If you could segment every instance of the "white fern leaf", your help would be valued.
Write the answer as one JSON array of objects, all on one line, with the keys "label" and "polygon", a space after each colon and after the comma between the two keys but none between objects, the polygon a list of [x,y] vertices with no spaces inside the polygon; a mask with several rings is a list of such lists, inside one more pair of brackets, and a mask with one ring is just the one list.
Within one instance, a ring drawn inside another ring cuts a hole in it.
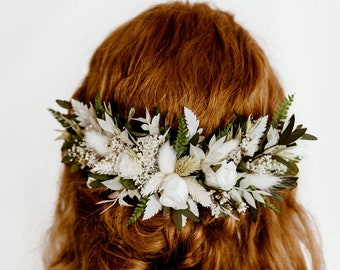
[{"label": "white fern leaf", "polygon": [[198,207],[195,201],[189,197],[187,203],[188,201],[189,207],[189,209],[195,216],[199,217],[199,212]]},{"label": "white fern leaf", "polygon": [[243,190],[245,191],[242,191],[242,196],[246,201],[248,204],[254,208],[256,208],[256,204],[254,199],[252,195],[247,191]]},{"label": "white fern leaf", "polygon": [[262,196],[261,197],[261,193],[255,190],[256,191],[252,191],[252,194],[255,200],[261,202],[261,203],[265,203],[265,202]]},{"label": "white fern leaf", "polygon": [[204,157],[206,157],[204,152],[200,147],[196,146],[195,146],[191,144],[190,147],[190,156],[194,157],[194,158],[200,162],[206,158]]},{"label": "white fern leaf", "polygon": [[112,190],[116,190],[117,191],[125,189],[123,188],[125,187],[121,184],[120,180],[120,177],[114,177],[116,178],[112,179],[101,182],[103,185]]},{"label": "white fern leaf", "polygon": [[205,159],[204,163],[209,164],[215,164],[219,162],[227,157],[229,153],[237,148],[239,143],[237,140],[233,140],[225,142],[224,143],[225,137],[222,137],[213,144],[212,144],[208,154]]},{"label": "white fern leaf", "polygon": [[141,190],[142,197],[143,196],[147,196],[154,193],[161,187],[163,183],[164,175],[163,173],[156,173],[150,180],[146,182],[146,183]]},{"label": "white fern leaf", "polygon": [[92,106],[89,107],[81,102],[77,100],[73,99],[71,99],[72,108],[74,113],[77,117],[76,118],[77,121],[79,121],[79,126],[83,127],[87,127],[90,123],[90,119],[93,118],[95,118],[95,112]]},{"label": "white fern leaf", "polygon": [[245,174],[243,177],[245,178],[240,181],[240,187],[241,189],[245,189],[249,187],[249,186],[253,186],[261,190],[268,190],[272,187],[280,183],[282,181],[279,177],[267,174]]},{"label": "white fern leaf", "polygon": [[105,120],[101,119],[97,119],[100,126],[103,130],[109,133],[114,134],[119,134],[121,132],[119,128],[115,125],[111,116],[105,112]]},{"label": "white fern leaf", "polygon": [[195,178],[196,177],[186,177],[184,178],[188,186],[188,192],[192,199],[196,202],[201,204],[202,206],[209,207],[211,204],[212,203],[211,196],[212,193],[207,191],[204,187],[199,184]]},{"label": "white fern leaf", "polygon": [[253,156],[254,154],[258,149],[259,142],[263,135],[266,130],[267,120],[268,120],[268,116],[266,116],[259,119],[253,124],[249,130],[249,131],[248,135],[251,140],[247,143],[245,154],[249,156]]},{"label": "white fern leaf", "polygon": [[198,132],[200,135],[202,131],[202,129],[198,129],[199,125],[199,121],[196,115],[189,109],[185,107],[184,108],[184,114],[187,127],[188,130],[189,140]]},{"label": "white fern leaf", "polygon": [[146,220],[152,217],[158,213],[163,207],[161,203],[159,202],[159,198],[155,194],[151,196],[150,197],[147,203],[143,217],[143,220]]}]

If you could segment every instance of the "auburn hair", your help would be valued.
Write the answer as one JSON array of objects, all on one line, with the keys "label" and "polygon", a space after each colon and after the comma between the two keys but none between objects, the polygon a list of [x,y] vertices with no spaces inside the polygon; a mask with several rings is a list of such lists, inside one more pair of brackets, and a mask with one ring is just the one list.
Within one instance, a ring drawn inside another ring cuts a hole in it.
[{"label": "auburn hair", "polygon": [[[145,108],[154,113],[157,108],[165,116],[165,123],[175,128],[179,115],[185,106],[191,109],[198,117],[206,135],[210,135],[222,128],[233,119],[235,114],[256,116],[271,115],[284,96],[283,90],[263,51],[246,30],[236,22],[231,14],[210,7],[206,4],[172,2],[154,6],[121,26],[108,36],[95,52],[90,62],[88,74],[72,97],[86,103],[94,101],[97,93],[103,101],[111,102],[113,110],[126,117],[130,108],[134,106],[137,115],[144,115]],[[49,233],[49,245],[45,257],[46,269],[141,269],[281,269],[307,269],[308,265],[315,269],[322,269],[323,265],[317,234],[307,213],[297,201],[295,191],[282,191],[281,196],[285,199],[276,205],[282,214],[260,207],[256,223],[247,215],[242,215],[238,221],[232,218],[213,218],[205,209],[201,209],[201,222],[196,223],[189,221],[181,231],[177,230],[169,215],[159,214],[148,220],[139,220],[128,227],[124,226],[133,209],[116,205],[101,213],[108,206],[95,203],[106,198],[107,192],[89,189],[86,185],[86,178],[81,172],[71,173],[69,167],[65,166],[53,225]]]}]

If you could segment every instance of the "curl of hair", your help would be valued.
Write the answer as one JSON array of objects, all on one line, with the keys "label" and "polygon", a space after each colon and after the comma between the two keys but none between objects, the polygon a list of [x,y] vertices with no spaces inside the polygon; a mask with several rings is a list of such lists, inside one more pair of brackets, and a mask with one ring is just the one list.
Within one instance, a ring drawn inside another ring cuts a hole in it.
[{"label": "curl of hair", "polygon": [[[285,95],[263,51],[245,29],[235,22],[233,16],[204,4],[195,4],[172,2],[155,6],[139,15],[117,29],[99,46],[92,58],[87,76],[73,97],[84,102],[94,102],[97,92],[103,100],[111,102],[114,110],[126,116],[130,108],[134,107],[138,115],[143,115],[147,107],[152,113],[156,108],[166,116],[166,123],[174,127],[184,106],[190,108],[198,117],[206,135],[211,134],[224,126],[234,118],[234,110],[240,115],[272,115],[275,108]],[[252,222],[249,216],[245,215],[238,221],[231,218],[212,218],[206,210],[201,208],[201,223],[190,222],[180,231],[175,228],[170,216],[160,214],[148,220],[139,220],[128,227],[124,226],[133,209],[116,205],[101,214],[107,206],[95,204],[106,196],[106,192],[88,189],[86,179],[79,173],[71,173],[66,165],[63,175],[54,223],[50,230],[49,237],[50,246],[47,250],[45,258],[46,269],[184,269],[307,269],[308,262],[313,269],[322,269],[322,259],[316,231],[312,226],[308,214],[297,201],[295,191],[281,192],[284,200],[277,205],[282,214],[275,213],[269,209],[259,209],[257,222]]]}]

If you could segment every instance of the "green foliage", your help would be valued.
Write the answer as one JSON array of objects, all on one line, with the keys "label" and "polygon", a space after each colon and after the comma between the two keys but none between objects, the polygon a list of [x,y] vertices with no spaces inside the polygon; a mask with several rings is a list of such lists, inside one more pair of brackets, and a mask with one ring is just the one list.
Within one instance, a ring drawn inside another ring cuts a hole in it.
[{"label": "green foliage", "polygon": [[59,112],[52,109],[48,109],[52,114],[57,121],[66,129],[69,129],[73,130],[76,134],[80,135],[82,134],[82,130],[81,129],[78,125],[76,121],[75,122],[74,117],[66,114],[63,114]]},{"label": "green foliage", "polygon": [[121,183],[126,189],[133,190],[137,188],[134,183],[132,179],[121,179],[120,181]]},{"label": "green foliage", "polygon": [[96,114],[98,117],[103,118],[105,114],[105,108],[102,102],[98,93],[97,92],[95,99],[95,106],[94,106]]},{"label": "green foliage", "polygon": [[287,118],[289,109],[293,102],[294,98],[294,93],[293,95],[289,95],[283,99],[283,100],[277,108],[275,112],[274,113],[273,122],[273,126],[276,127],[277,127],[284,122],[285,119]]},{"label": "green foliage", "polygon": [[225,136],[230,132],[233,125],[233,122],[232,122],[228,124],[224,129],[220,131],[216,137],[216,141],[217,140]]},{"label": "green foliage", "polygon": [[127,226],[131,225],[133,223],[140,217],[144,214],[146,206],[147,206],[147,202],[149,201],[149,197],[147,196],[143,196],[145,197],[142,197],[136,206],[130,217],[127,222],[126,225]]},{"label": "green foliage", "polygon": [[178,130],[176,138],[174,142],[174,148],[178,157],[180,156],[188,150],[189,141],[188,134],[188,130],[185,122],[183,117],[181,116],[180,115],[179,121]]},{"label": "green foliage", "polygon": [[180,230],[182,229],[182,214],[179,212],[181,211],[175,210],[173,208],[172,213],[172,219],[177,229]]},{"label": "green foliage", "polygon": [[69,101],[61,100],[56,100],[56,103],[61,107],[65,109],[72,109],[72,105]]}]

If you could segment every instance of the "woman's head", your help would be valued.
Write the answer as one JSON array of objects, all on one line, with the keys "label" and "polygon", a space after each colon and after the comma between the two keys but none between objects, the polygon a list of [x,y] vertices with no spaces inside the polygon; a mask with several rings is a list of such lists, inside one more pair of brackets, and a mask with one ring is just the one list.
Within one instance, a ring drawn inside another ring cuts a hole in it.
[{"label": "woman's head", "polygon": [[[94,100],[98,93],[102,100],[110,102],[114,111],[126,117],[130,108],[134,106],[137,115],[143,115],[146,108],[153,114],[157,108],[165,117],[166,124],[174,127],[184,106],[190,108],[198,117],[206,135],[210,135],[230,122],[235,115],[272,116],[274,110],[283,97],[283,91],[264,53],[247,31],[234,21],[233,16],[204,4],[174,3],[156,6],[142,13],[120,27],[107,37],[94,54],[91,60],[88,73],[73,97],[86,103]],[[257,222],[252,222],[248,216],[242,216],[239,222],[229,218],[212,218],[210,214],[202,210],[201,223],[190,222],[179,232],[168,215],[158,215],[147,221],[140,220],[125,228],[125,224],[132,211],[129,207],[115,206],[101,214],[99,213],[106,208],[95,203],[105,198],[106,193],[92,190],[86,187],[86,178],[80,173],[75,174],[65,167],[56,214],[55,223],[51,229],[52,253],[46,256],[47,266],[52,269],[264,269],[302,269],[306,267],[302,246],[312,255],[313,264],[318,265],[319,259],[306,215],[295,199],[295,192],[283,193],[284,201],[279,207],[283,214],[279,215],[268,209],[259,209]]]},{"label": "woman's head", "polygon": [[117,111],[126,115],[131,106],[135,107],[139,114],[144,113],[146,107],[153,112],[157,108],[163,113],[167,113],[167,120],[169,124],[174,124],[178,114],[182,111],[183,106],[190,108],[198,117],[206,133],[210,134],[218,128],[227,124],[234,116],[234,110],[239,114],[252,115],[256,116],[270,114],[283,97],[283,92],[264,53],[247,31],[234,21],[233,15],[213,9],[204,4],[174,3],[173,4],[157,6],[146,11],[125,24],[112,33],[99,47],[92,58],[88,74],[83,83],[74,96],[85,101],[92,100],[98,92],[102,99],[113,102]]}]

